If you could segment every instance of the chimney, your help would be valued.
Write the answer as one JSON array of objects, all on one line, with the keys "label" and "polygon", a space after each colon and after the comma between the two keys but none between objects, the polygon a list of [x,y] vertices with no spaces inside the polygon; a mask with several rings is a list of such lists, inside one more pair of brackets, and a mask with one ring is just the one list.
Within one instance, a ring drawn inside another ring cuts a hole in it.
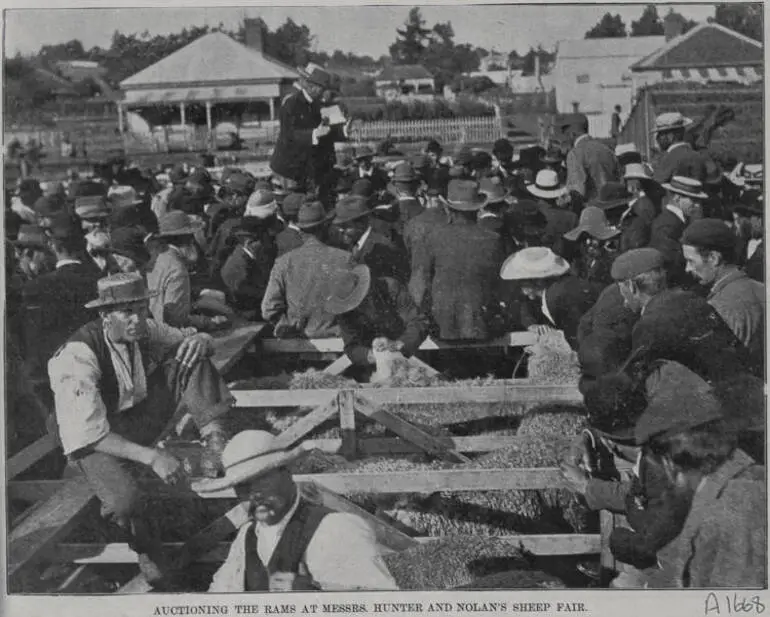
[{"label": "chimney", "polygon": [[245,41],[245,45],[250,48],[260,53],[263,53],[263,36],[261,20],[253,18],[244,18]]},{"label": "chimney", "polygon": [[671,11],[664,17],[663,21],[664,33],[666,42],[682,34],[684,27],[684,18],[681,14]]}]

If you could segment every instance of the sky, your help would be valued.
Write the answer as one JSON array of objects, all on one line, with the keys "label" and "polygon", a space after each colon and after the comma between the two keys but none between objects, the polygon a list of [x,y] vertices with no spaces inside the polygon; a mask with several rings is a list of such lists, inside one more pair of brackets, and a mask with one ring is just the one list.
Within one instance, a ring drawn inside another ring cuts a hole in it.
[{"label": "sky", "polygon": [[[9,55],[35,53],[43,45],[79,39],[87,49],[94,46],[109,47],[112,32],[162,34],[181,31],[184,26],[203,25],[217,26],[221,22],[228,28],[236,28],[243,17],[262,17],[272,30],[289,18],[308,26],[316,38],[316,50],[331,52],[336,49],[370,55],[375,58],[388,53],[388,47],[396,38],[396,29],[402,25],[413,4],[356,6],[281,6],[261,6],[254,2],[246,6],[212,7],[210,3],[187,0],[181,8],[166,0],[164,8],[94,8],[116,3],[81,0],[76,9],[52,8],[12,9],[5,12],[5,53]],[[429,28],[436,22],[452,22],[456,42],[507,52],[515,49],[521,53],[538,44],[550,49],[560,40],[580,38],[608,11],[620,14],[627,26],[641,15],[644,4],[561,5],[463,4],[429,4],[419,6]],[[677,4],[659,6],[659,14],[664,15],[670,6],[688,18],[701,22],[714,14],[714,4]],[[50,1],[27,0],[24,7],[52,5]]]}]

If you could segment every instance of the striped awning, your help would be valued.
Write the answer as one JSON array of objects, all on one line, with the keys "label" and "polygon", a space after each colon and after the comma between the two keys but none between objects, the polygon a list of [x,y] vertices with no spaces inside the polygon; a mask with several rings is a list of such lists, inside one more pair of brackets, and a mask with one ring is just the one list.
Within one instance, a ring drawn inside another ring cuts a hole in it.
[{"label": "striped awning", "polygon": [[252,84],[245,85],[214,87],[185,87],[150,89],[126,90],[123,105],[161,105],[165,104],[174,105],[183,102],[204,102],[209,101],[213,103],[231,101],[274,98],[280,96],[280,88],[278,84]]}]

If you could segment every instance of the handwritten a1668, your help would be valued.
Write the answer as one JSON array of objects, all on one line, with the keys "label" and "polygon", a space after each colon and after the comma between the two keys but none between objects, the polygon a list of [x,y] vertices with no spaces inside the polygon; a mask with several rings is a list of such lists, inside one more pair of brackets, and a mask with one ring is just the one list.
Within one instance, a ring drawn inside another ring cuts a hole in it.
[{"label": "handwritten a1668", "polygon": [[711,592],[706,596],[704,610],[704,615],[760,615],[765,612],[766,607],[759,595],[750,596],[737,593],[725,594],[719,594]]}]

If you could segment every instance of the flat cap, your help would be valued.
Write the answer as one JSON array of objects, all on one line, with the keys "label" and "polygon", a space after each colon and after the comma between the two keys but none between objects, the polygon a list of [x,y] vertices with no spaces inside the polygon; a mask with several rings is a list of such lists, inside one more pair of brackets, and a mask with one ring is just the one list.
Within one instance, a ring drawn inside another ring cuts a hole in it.
[{"label": "flat cap", "polygon": [[729,229],[723,220],[712,218],[707,218],[694,221],[684,230],[681,240],[681,245],[688,245],[709,250],[715,250],[734,249],[736,240],[734,232]]},{"label": "flat cap", "polygon": [[639,275],[664,266],[664,257],[658,250],[651,248],[641,248],[627,251],[616,258],[613,263],[611,269],[611,275],[614,280],[619,281],[629,280]]}]

